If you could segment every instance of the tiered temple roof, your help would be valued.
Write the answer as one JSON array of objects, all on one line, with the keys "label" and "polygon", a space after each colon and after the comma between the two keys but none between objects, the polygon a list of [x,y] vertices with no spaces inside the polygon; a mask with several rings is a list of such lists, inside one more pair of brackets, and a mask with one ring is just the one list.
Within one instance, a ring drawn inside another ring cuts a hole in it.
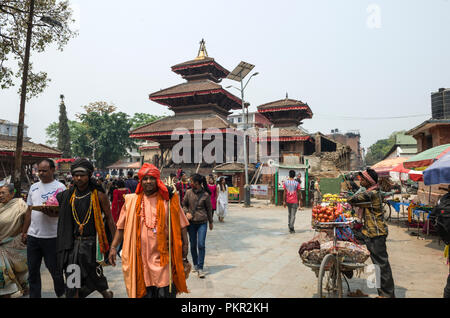
[{"label": "tiered temple roof", "polygon": [[[161,165],[167,162],[167,153],[178,141],[171,138],[173,134],[183,135],[188,134],[193,137],[203,134],[207,130],[212,133],[227,133],[229,128],[234,131],[236,126],[227,120],[227,116],[231,114],[231,110],[241,108],[241,100],[226,90],[219,84],[223,78],[228,77],[229,71],[217,63],[214,58],[208,57],[204,40],[201,40],[197,57],[195,59],[172,66],[172,71],[182,76],[186,82],[155,92],[149,95],[150,100],[169,107],[176,114],[135,129],[129,133],[131,138],[149,140],[158,142],[161,153]],[[201,121],[201,131],[195,124],[196,120]],[[184,129],[181,133],[179,129]]]},{"label": "tiered temple roof", "polygon": [[289,99],[287,95],[286,98],[282,100],[275,101],[258,106],[258,112],[262,114],[268,118],[274,125],[274,127],[296,127],[300,125],[304,119],[312,118],[313,114],[309,106],[301,101],[297,100]]},{"label": "tiered temple roof", "polygon": [[221,132],[225,132],[227,128],[235,128],[236,126],[217,114],[185,114],[181,115],[177,115],[164,118],[133,130],[130,134],[130,138],[141,139],[157,140],[161,142],[165,140],[170,141],[172,133],[176,134],[176,128],[180,128],[188,130],[190,134],[194,134],[197,127],[194,126],[196,120],[201,120],[202,128],[202,133],[207,129],[216,128]]},{"label": "tiered temple roof", "polygon": [[214,58],[208,57],[204,40],[201,40],[198,55],[195,59],[172,66],[172,71],[182,76],[187,82],[170,87],[151,94],[149,95],[150,100],[166,106],[177,114],[186,113],[216,113],[225,116],[229,115],[231,110],[241,108],[241,100],[226,90],[218,83],[230,73],[215,61]]}]

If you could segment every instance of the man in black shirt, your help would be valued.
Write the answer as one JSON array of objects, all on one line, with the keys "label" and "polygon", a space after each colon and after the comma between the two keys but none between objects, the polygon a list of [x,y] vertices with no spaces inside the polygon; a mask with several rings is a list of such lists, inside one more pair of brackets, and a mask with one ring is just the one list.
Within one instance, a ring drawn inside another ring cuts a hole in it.
[{"label": "man in black shirt", "polygon": [[135,193],[138,183],[138,181],[133,178],[133,171],[128,171],[127,176],[128,174],[128,179],[125,180],[125,187],[129,189],[131,193]]}]

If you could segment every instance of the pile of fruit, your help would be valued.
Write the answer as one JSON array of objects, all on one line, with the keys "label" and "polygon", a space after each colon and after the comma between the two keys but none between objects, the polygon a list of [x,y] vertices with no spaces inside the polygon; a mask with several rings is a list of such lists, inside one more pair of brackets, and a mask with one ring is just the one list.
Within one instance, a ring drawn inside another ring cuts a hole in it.
[{"label": "pile of fruit", "polygon": [[323,195],[322,202],[327,202],[332,203],[334,202],[343,203],[348,201],[344,198],[339,197],[339,195],[331,194],[328,193]]},{"label": "pile of fruit", "polygon": [[320,222],[334,222],[339,216],[343,216],[346,218],[350,218],[352,213],[348,211],[344,211],[341,205],[335,206],[326,206],[318,205],[313,207],[312,212],[312,217],[313,221]]}]

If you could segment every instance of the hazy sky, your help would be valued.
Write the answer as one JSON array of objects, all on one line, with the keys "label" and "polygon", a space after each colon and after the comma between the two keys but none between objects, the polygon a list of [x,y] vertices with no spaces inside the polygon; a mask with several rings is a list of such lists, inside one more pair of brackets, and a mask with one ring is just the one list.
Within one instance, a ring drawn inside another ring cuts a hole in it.
[{"label": "hazy sky", "polygon": [[[62,53],[52,48],[41,54],[32,53],[31,58],[36,70],[46,70],[52,81],[44,93],[26,104],[26,123],[29,127],[28,133],[34,142],[45,142],[45,127],[58,119],[59,94],[65,94],[69,119],[82,110],[81,106],[96,101],[112,102],[122,111],[131,115],[136,112],[146,112],[159,115],[172,113],[167,108],[148,100],[149,93],[184,82],[182,78],[171,71],[170,66],[195,58],[200,40],[204,37],[209,55],[230,71],[242,60],[256,65],[254,71],[261,73],[248,84],[245,99],[251,103],[251,110],[264,103],[284,98],[287,91],[290,98],[298,99],[309,104],[314,114],[313,118],[304,122],[304,127],[311,132],[329,133],[331,129],[337,128],[342,131],[360,130],[363,147],[368,147],[378,139],[385,138],[394,130],[410,129],[429,118],[431,113],[430,94],[440,87],[450,87],[450,0],[386,0],[382,1],[348,0],[286,0],[270,1],[216,0],[210,1],[72,0],[79,36],[71,41]],[[0,91],[0,118],[17,122],[19,107],[17,88]],[[410,115],[424,115],[420,117],[384,120],[363,120],[367,117],[392,117]],[[223,80],[223,87],[235,83],[229,80]],[[237,90],[231,89],[232,94],[239,95]]]}]

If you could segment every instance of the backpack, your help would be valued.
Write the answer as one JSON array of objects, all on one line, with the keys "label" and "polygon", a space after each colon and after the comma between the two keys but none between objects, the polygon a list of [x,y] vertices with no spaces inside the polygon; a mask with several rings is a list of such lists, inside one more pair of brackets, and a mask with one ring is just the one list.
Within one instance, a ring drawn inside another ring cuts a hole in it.
[{"label": "backpack", "polygon": [[445,194],[440,200],[439,204],[435,206],[430,215],[430,219],[433,223],[437,231],[438,236],[443,240],[446,245],[450,244],[450,193]]}]

